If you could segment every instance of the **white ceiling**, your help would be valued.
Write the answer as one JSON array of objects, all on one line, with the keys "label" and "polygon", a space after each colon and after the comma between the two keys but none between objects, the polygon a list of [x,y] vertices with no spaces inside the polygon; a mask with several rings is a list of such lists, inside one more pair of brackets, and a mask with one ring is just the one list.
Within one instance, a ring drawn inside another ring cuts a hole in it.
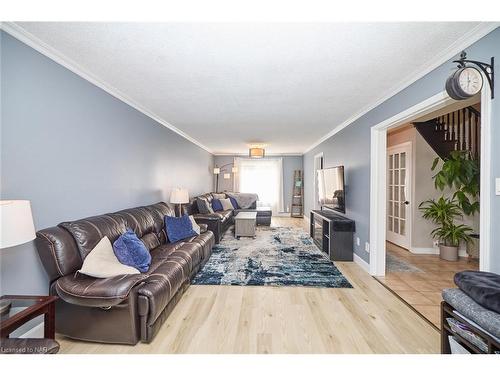
[{"label": "white ceiling", "polygon": [[80,69],[126,97],[153,116],[185,133],[215,153],[244,153],[250,143],[264,143],[268,153],[301,153],[345,121],[385,97],[420,72],[454,43],[477,29],[478,23],[355,23],[279,24],[85,23],[22,23],[15,24],[56,50],[59,55],[76,63]]}]

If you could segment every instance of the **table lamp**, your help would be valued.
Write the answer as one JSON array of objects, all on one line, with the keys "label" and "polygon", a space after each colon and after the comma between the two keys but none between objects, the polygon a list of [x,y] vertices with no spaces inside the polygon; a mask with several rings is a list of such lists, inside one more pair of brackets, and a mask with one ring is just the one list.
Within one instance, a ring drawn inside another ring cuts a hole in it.
[{"label": "table lamp", "polygon": [[177,188],[172,190],[170,197],[170,203],[176,205],[176,209],[178,206],[179,216],[182,216],[182,204],[189,203],[189,194],[187,190],[188,189],[178,188]]},{"label": "table lamp", "polygon": [[[36,236],[31,209],[30,201],[24,200],[0,200],[0,249],[13,247],[34,240]],[[4,299],[0,301],[0,313],[3,313],[9,310],[11,303],[9,300]]]}]

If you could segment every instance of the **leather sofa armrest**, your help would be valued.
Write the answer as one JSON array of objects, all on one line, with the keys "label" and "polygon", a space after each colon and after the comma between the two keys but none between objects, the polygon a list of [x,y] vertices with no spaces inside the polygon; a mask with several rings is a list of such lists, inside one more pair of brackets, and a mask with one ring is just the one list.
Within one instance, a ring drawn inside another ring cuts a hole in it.
[{"label": "leather sofa armrest", "polygon": [[214,214],[195,214],[193,216],[195,220],[198,224],[202,223],[204,224],[208,221],[219,221],[221,220],[219,216]]},{"label": "leather sofa armrest", "polygon": [[144,274],[121,275],[109,278],[95,278],[80,274],[69,275],[59,278],[56,282],[55,286],[57,294],[62,300],[71,304],[90,307],[110,307],[119,304],[129,297],[129,294],[133,287],[143,282],[148,276]]},{"label": "leather sofa armrest", "polygon": [[208,225],[206,224],[201,223],[199,224],[200,228],[200,234],[203,233],[207,232],[208,229]]}]

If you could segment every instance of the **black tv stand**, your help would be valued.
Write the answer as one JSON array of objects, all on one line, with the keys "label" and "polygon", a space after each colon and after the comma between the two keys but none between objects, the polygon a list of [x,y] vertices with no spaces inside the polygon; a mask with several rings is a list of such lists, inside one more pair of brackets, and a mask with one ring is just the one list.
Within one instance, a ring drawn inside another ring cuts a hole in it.
[{"label": "black tv stand", "polygon": [[353,261],[353,234],[355,230],[355,225],[354,221],[335,213],[334,211],[326,209],[314,210],[310,212],[310,234],[318,248],[329,256],[332,261]]}]

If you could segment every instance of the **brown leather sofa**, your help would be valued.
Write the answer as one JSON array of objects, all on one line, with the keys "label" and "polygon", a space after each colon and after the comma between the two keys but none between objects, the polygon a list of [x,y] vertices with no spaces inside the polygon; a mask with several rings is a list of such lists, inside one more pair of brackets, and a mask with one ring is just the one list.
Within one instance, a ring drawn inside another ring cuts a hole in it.
[{"label": "brown leather sofa", "polygon": [[193,215],[197,223],[202,223],[207,225],[209,230],[213,232],[215,236],[215,243],[219,243],[225,233],[234,223],[234,217],[240,212],[246,211],[257,212],[257,225],[264,225],[269,226],[271,223],[272,211],[270,207],[257,207],[257,202],[254,202],[249,208],[243,209],[228,210],[205,214],[200,213],[198,209],[197,200],[198,197],[204,198],[211,204],[213,197],[213,193],[206,193],[191,199],[189,204],[183,205],[183,212],[186,214]]},{"label": "brown leather sofa", "polygon": [[[129,209],[117,212],[59,224],[58,226],[38,231],[36,241],[37,249],[50,281],[50,294],[59,296],[56,306],[56,331],[63,335],[77,339],[109,343],[135,344],[140,340],[147,343],[152,340],[189,285],[190,281],[209,258],[214,244],[214,235],[202,224],[202,234],[176,243],[169,243],[164,228],[164,215],[174,216],[173,210],[162,201],[153,205]],[[145,244],[152,256],[151,266],[145,273],[98,279],[75,272],[81,268],[83,260],[104,235],[114,242],[127,228],[131,228]]]}]

